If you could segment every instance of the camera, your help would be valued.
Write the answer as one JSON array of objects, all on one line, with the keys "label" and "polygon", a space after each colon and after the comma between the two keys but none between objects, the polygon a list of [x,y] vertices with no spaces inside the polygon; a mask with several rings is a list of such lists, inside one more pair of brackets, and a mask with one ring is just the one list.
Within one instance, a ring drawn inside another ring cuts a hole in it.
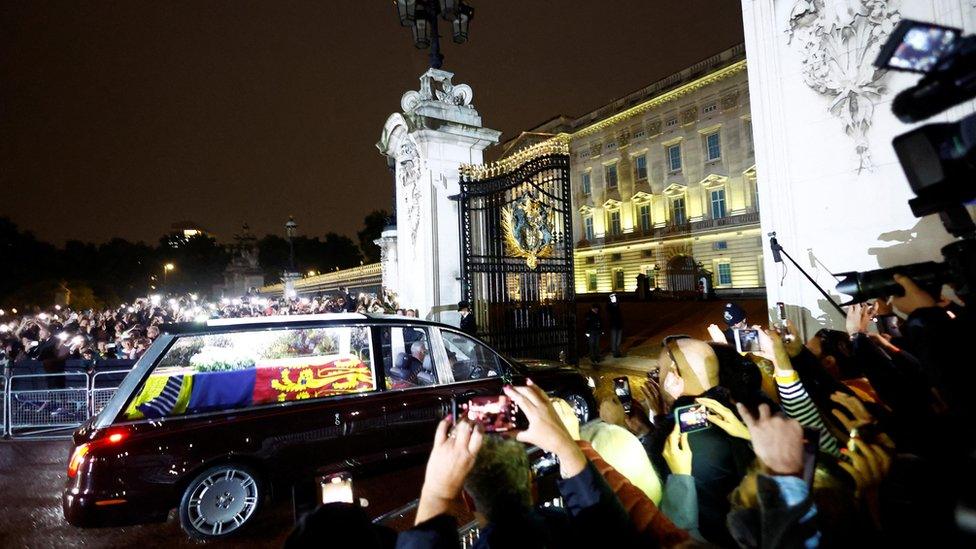
[{"label": "camera", "polygon": [[[965,205],[976,199],[976,186],[971,183],[976,174],[976,115],[970,115],[956,122],[927,124],[895,137],[892,144],[915,197],[908,202],[916,218],[938,213],[945,229],[958,239],[942,248],[943,262],[926,262],[864,272],[848,272],[835,275],[842,278],[835,289],[851,298],[845,305],[862,302],[869,299],[903,294],[903,289],[892,278],[897,272],[911,278],[920,286],[938,298],[943,283],[952,285],[960,298],[967,302],[976,288],[976,226]],[[976,96],[976,36],[963,36],[959,29],[903,19],[882,48],[875,63],[876,67],[924,74],[917,84],[899,93],[892,104],[892,112],[903,122],[918,122]]]}]

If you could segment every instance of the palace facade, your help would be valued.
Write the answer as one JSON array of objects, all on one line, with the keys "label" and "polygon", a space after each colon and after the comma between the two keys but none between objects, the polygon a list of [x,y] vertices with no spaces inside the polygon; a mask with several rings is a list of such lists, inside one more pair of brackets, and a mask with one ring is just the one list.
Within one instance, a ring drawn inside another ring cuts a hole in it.
[{"label": "palace facade", "polygon": [[576,291],[580,293],[635,291],[637,274],[646,274],[650,286],[677,291],[694,291],[702,270],[709,272],[718,295],[763,294],[765,283],[745,53],[741,44],[575,119],[560,115],[506,143],[504,156],[560,133],[569,134],[574,218],[573,227]]}]

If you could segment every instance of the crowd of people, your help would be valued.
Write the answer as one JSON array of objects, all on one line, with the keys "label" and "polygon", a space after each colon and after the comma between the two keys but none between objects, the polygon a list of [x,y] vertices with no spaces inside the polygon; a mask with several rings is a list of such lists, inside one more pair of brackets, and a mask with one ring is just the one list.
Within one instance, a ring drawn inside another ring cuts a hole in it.
[{"label": "crowd of people", "polygon": [[174,322],[202,321],[212,318],[225,318],[351,312],[379,314],[392,313],[417,316],[417,310],[398,309],[390,296],[361,293],[355,296],[342,288],[336,293],[288,299],[246,295],[240,298],[207,301],[194,294],[175,296],[154,295],[138,299],[133,303],[100,310],[75,310],[68,306],[55,305],[48,309],[26,312],[15,309],[0,310],[0,363],[6,366],[26,360],[36,360],[54,364],[73,359],[91,360],[100,359],[138,359],[159,335],[161,325]]},{"label": "crowd of people", "polygon": [[[896,277],[905,295],[849,307],[845,331],[822,329],[804,342],[789,321],[758,328],[759,344],[749,352],[739,352],[720,329],[708,341],[673,335],[664,340],[658,365],[628,398],[603,379],[595,389],[600,419],[581,426],[567,402],[551,398],[530,380],[503,390],[527,417],[528,427],[511,435],[486,434],[481,424],[445,417],[435,435],[413,528],[396,534],[371,524],[355,504],[331,503],[302,518],[285,547],[318,545],[324,532],[341,547],[344,540],[361,547],[459,547],[457,511],[464,504],[474,515],[481,530],[474,547],[781,547],[964,546],[973,539],[973,400],[967,395],[974,378],[964,341],[973,323],[964,305],[929,295],[908,278]],[[558,458],[557,499],[540,498],[541,487],[523,442]],[[744,312],[731,306],[726,319],[730,327],[743,323]],[[898,314],[883,336],[872,326]]]}]

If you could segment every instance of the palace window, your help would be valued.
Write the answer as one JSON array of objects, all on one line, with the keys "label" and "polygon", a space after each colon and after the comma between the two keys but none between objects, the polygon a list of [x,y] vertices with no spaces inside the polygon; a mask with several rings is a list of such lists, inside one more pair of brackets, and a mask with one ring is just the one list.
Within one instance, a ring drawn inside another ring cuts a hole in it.
[{"label": "palace window", "polygon": [[647,203],[638,205],[638,217],[640,229],[644,232],[649,232],[651,229],[651,208],[650,204]]},{"label": "palace window", "polygon": [[678,122],[678,121],[677,117],[673,117],[668,119],[667,119],[665,123],[665,126],[669,128],[677,126]]},{"label": "palace window", "polygon": [[725,250],[729,247],[727,241],[717,241],[713,243],[713,250],[717,251],[721,250]]},{"label": "palace window", "polygon": [[732,276],[731,263],[727,262],[717,263],[718,285],[732,285]]},{"label": "palace window", "polygon": [[588,215],[583,217],[584,231],[584,236],[587,241],[591,241],[594,240],[594,232],[593,219],[592,215]]},{"label": "palace window", "polygon": [[675,144],[667,147],[667,153],[669,169],[670,172],[676,172],[680,171],[682,167],[681,160],[681,150],[680,143]]},{"label": "palace window", "polygon": [[721,152],[720,135],[718,131],[705,136],[706,146],[706,161],[710,161],[719,160],[721,157]]},{"label": "palace window", "polygon": [[710,192],[711,216],[714,219],[724,218],[726,215],[726,206],[725,189],[716,189],[711,191]]},{"label": "palace window", "polygon": [[584,259],[584,263],[587,264],[595,264],[595,256],[589,256]]},{"label": "palace window", "polygon": [[717,104],[715,103],[711,103],[703,108],[703,114],[708,114],[717,111]]},{"label": "palace window", "polygon": [[615,269],[613,272],[613,291],[623,291],[625,286],[624,279],[624,269]]},{"label": "palace window", "polygon": [[617,166],[615,163],[605,166],[605,180],[607,188],[616,188],[618,183],[617,176]]},{"label": "palace window", "polygon": [[622,257],[622,253],[615,253],[611,254],[611,261],[613,262],[617,262],[621,261]]},{"label": "palace window", "polygon": [[597,275],[595,271],[587,271],[586,276],[586,286],[588,292],[593,292],[597,291]]},{"label": "palace window", "polygon": [[585,195],[591,195],[591,178],[590,180],[591,175],[589,171],[582,173],[581,177],[581,181],[582,193]]},{"label": "palace window", "polygon": [[686,216],[685,201],[684,197],[679,197],[671,199],[671,222],[675,225],[680,225],[686,223]]},{"label": "palace window", "polygon": [[609,231],[611,235],[617,235],[621,234],[621,228],[620,209],[616,210],[609,211]]},{"label": "palace window", "polygon": [[646,155],[639,155],[634,158],[635,179],[639,181],[647,179],[647,172]]}]

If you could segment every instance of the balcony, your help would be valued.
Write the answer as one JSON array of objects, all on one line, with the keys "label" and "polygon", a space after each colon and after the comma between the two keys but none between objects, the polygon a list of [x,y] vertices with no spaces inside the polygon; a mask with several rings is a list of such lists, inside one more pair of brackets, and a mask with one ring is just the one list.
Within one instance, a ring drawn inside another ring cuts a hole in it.
[{"label": "balcony", "polygon": [[644,231],[636,227],[632,232],[615,235],[608,234],[603,237],[590,240],[583,239],[577,242],[576,248],[589,248],[631,241],[649,239],[656,239],[688,235],[710,230],[758,224],[759,220],[759,211],[754,211],[741,214],[714,219],[709,219],[681,224],[677,224],[654,228],[648,231]]}]

